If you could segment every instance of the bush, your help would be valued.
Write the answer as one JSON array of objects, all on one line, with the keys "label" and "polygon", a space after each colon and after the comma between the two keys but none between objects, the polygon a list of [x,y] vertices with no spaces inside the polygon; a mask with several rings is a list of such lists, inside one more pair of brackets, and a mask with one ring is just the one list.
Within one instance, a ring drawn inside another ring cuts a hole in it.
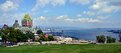
[{"label": "bush", "polygon": [[97,42],[100,43],[104,43],[106,39],[104,35],[100,35],[102,36],[96,36]]},{"label": "bush", "polygon": [[107,36],[107,43],[113,43],[117,40],[116,39],[111,37],[112,36]]}]

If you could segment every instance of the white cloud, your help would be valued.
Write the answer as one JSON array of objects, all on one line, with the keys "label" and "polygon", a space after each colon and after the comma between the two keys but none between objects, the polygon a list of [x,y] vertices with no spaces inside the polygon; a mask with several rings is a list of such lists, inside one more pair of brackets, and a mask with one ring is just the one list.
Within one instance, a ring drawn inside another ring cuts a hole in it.
[{"label": "white cloud", "polygon": [[53,22],[49,19],[46,18],[48,17],[42,16],[38,16],[40,17],[33,18],[33,26],[40,26],[38,25],[43,26],[47,26]]},{"label": "white cloud", "polygon": [[91,6],[93,7],[91,8],[95,9],[99,9],[104,6],[100,5],[103,3],[99,4],[101,3],[97,3]]},{"label": "white cloud", "polygon": [[85,23],[89,21],[89,18],[80,18],[76,19],[76,20],[82,23]]},{"label": "white cloud", "polygon": [[84,11],[83,14],[85,14],[89,16],[91,16],[95,15],[95,12],[91,11]]},{"label": "white cloud", "polygon": [[96,19],[90,18],[69,18],[69,16],[67,15],[61,15],[50,19],[44,16],[41,16],[33,19],[34,25],[35,26],[41,25],[42,26],[53,26],[57,25],[55,26],[68,25],[66,26],[71,25],[72,27],[72,23],[74,25],[80,24],[91,23],[100,23],[102,20],[95,18]]},{"label": "white cloud", "polygon": [[54,6],[61,5],[65,5],[66,1],[67,0],[51,0],[51,4]]},{"label": "white cloud", "polygon": [[43,7],[49,3],[49,0],[37,0],[37,5],[40,5],[38,6]]},{"label": "white cloud", "polygon": [[49,4],[53,6],[56,6],[65,5],[66,1],[67,0],[37,0],[35,5],[32,9],[32,11],[35,11],[39,9],[40,8],[44,7]]},{"label": "white cloud", "polygon": [[70,0],[71,3],[81,4],[85,5],[83,4],[89,4],[91,2],[88,0]]},{"label": "white cloud", "polygon": [[77,20],[82,23],[90,23],[101,22],[101,21],[97,19],[87,18],[78,18]]},{"label": "white cloud", "polygon": [[102,22],[98,19],[89,19],[88,22],[95,23],[96,22],[97,23],[98,22]]},{"label": "white cloud", "polygon": [[59,16],[55,19],[59,20],[63,20],[68,19],[68,16],[66,15],[63,15]]},{"label": "white cloud", "polygon": [[65,16],[61,15],[63,16],[59,16],[55,19],[58,21],[68,22],[69,24],[69,22],[73,23],[71,22],[76,23],[90,23],[101,22],[101,20],[94,18],[96,19],[88,18],[73,18],[73,19],[68,17],[66,14],[66,16],[64,15]]},{"label": "white cloud", "polygon": [[36,4],[35,5],[32,9],[32,11],[35,11],[42,7],[47,6],[45,5],[49,4],[49,0],[36,0]]},{"label": "white cloud", "polygon": [[77,17],[81,17],[82,15],[81,14],[77,14]]},{"label": "white cloud", "polygon": [[92,9],[97,11],[101,13],[110,13],[115,12],[121,9],[121,7],[120,6],[110,5],[109,6],[110,2],[111,1],[103,0],[96,0],[95,2],[91,7]]},{"label": "white cloud", "polygon": [[8,11],[17,9],[19,5],[16,3],[12,1],[8,0],[7,0],[2,4],[0,5],[0,9],[3,11]]},{"label": "white cloud", "polygon": [[102,9],[103,12],[112,13],[110,12],[115,12],[121,9],[121,7],[115,6],[109,6],[111,7],[106,7]]},{"label": "white cloud", "polygon": [[109,18],[109,16],[97,16],[96,18],[101,20],[105,20]]},{"label": "white cloud", "polygon": [[47,19],[43,16],[41,16],[38,18],[42,21],[45,21]]}]

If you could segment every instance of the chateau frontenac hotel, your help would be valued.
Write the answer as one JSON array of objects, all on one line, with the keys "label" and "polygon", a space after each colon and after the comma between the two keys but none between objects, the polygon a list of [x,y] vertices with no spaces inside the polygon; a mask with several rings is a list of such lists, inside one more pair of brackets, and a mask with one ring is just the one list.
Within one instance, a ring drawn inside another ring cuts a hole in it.
[{"label": "chateau frontenac hotel", "polygon": [[29,15],[30,14],[25,14],[23,19],[21,21],[21,25],[23,26],[19,26],[18,21],[19,20],[15,20],[15,24],[14,22],[13,26],[15,29],[19,29],[25,33],[27,32],[25,31],[30,31],[34,33],[36,33],[37,29],[38,28],[32,28],[33,24],[33,21]]}]

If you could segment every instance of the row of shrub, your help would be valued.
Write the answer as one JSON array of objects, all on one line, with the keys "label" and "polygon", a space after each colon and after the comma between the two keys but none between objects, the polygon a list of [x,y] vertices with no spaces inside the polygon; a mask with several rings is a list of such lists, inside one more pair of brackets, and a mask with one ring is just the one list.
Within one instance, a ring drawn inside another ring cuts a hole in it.
[{"label": "row of shrub", "polygon": [[101,36],[96,36],[97,42],[100,43],[106,43],[104,42],[108,43],[112,43],[116,42],[116,38],[114,38],[110,36],[99,35]]}]

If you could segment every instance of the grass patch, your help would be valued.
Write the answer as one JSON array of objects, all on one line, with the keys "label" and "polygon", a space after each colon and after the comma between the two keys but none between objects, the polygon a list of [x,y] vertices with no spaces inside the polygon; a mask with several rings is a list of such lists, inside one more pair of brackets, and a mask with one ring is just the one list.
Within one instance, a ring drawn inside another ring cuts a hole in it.
[{"label": "grass patch", "polygon": [[28,45],[15,47],[0,47],[0,53],[121,53],[121,44],[102,44],[98,45],[94,44],[88,44],[74,45],[69,45],[63,44],[65,45],[35,45],[37,46],[32,45]]}]

